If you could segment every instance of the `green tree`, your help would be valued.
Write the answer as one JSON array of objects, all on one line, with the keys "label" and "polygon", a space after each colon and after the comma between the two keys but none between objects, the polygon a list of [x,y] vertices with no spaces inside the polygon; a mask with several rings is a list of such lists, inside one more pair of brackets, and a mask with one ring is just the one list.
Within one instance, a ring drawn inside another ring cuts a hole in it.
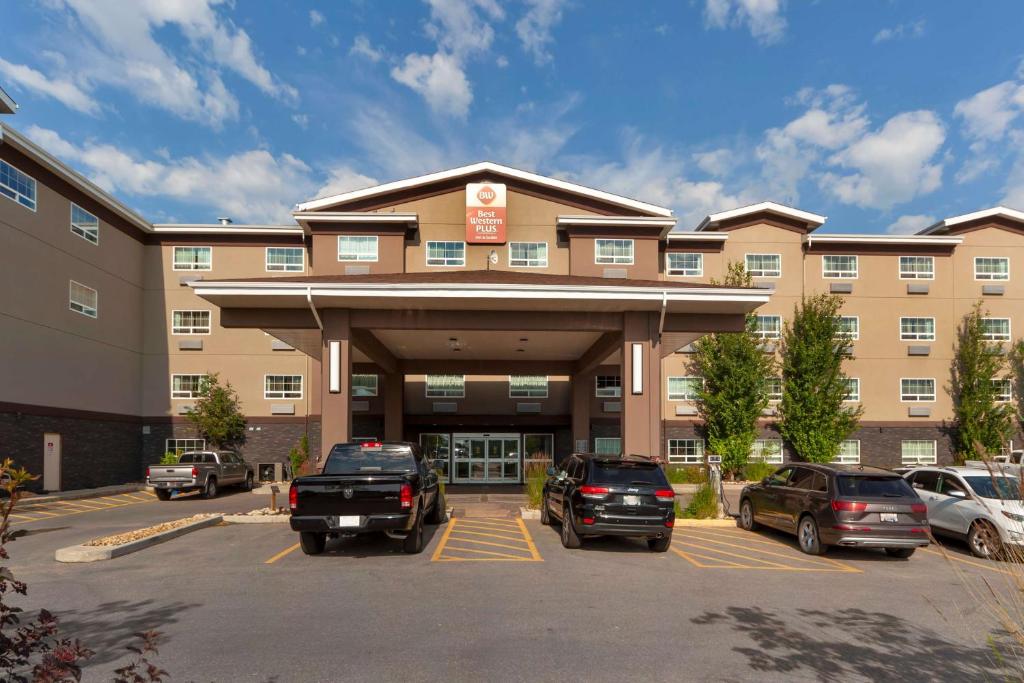
[{"label": "green tree", "polygon": [[[1011,436],[1013,429],[1013,407],[1009,404],[999,402],[1000,386],[1007,371],[1006,363],[998,343],[986,340],[984,322],[987,313],[979,301],[963,318],[958,327],[948,389],[953,402],[955,425],[955,454],[959,462],[969,459],[981,459],[998,453]],[[1011,357],[1018,358],[1022,344],[1018,342]],[[1014,360],[1013,367],[1020,367],[1020,361]]]},{"label": "green tree", "polygon": [[292,477],[297,477],[306,473],[305,468],[309,460],[309,451],[308,436],[303,434],[297,446],[294,446],[289,453]]},{"label": "green tree", "polygon": [[831,462],[838,455],[841,444],[857,427],[862,408],[843,405],[848,391],[847,378],[843,371],[843,360],[852,357],[843,341],[838,314],[843,301],[834,295],[821,294],[803,298],[795,308],[793,320],[785,324],[782,342],[783,397],[780,406],[780,431],[801,458],[809,462]]},{"label": "green tree", "polygon": [[[730,478],[740,471],[746,463],[757,435],[757,421],[769,403],[767,381],[774,373],[775,363],[773,356],[762,352],[760,339],[753,334],[754,315],[747,315],[746,331],[735,333],[717,333],[706,335],[696,342],[692,372],[704,379],[703,387],[698,391],[697,408],[704,422],[710,451],[722,456],[722,469]],[[740,262],[729,263],[725,280],[717,284],[729,287],[751,287],[751,278]]]},{"label": "green tree", "polygon": [[237,394],[229,382],[224,385],[219,384],[219,377],[215,372],[204,376],[200,383],[199,396],[195,404],[187,413],[187,418],[207,440],[215,446],[222,448],[234,446],[244,442],[246,423]]}]

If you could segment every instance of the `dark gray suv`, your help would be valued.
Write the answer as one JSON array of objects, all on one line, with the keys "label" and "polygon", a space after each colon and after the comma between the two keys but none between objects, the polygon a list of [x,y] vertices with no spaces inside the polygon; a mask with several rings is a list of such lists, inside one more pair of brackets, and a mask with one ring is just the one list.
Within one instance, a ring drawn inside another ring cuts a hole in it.
[{"label": "dark gray suv", "polygon": [[851,465],[795,463],[783,467],[759,483],[745,487],[741,494],[739,526],[752,532],[761,524],[796,535],[800,549],[807,554],[822,555],[830,545],[855,547],[882,548],[892,557],[909,558],[917,548],[929,545],[929,530],[926,506],[911,487],[896,473],[883,469]]}]

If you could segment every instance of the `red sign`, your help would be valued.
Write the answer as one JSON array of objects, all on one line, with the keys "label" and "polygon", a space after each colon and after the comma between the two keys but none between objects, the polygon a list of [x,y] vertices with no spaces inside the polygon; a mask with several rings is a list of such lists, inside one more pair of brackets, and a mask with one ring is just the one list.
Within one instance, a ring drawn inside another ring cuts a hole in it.
[{"label": "red sign", "polygon": [[487,243],[502,244],[506,242],[507,209],[506,204],[506,186],[502,184],[484,183],[480,184],[468,184],[466,188],[466,243]]}]

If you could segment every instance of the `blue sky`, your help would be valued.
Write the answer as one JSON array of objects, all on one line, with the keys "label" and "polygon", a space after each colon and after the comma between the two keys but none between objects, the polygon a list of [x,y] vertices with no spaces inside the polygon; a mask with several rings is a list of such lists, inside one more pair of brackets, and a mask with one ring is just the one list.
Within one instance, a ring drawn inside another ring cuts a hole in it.
[{"label": "blue sky", "polygon": [[485,159],[568,179],[671,207],[687,229],[708,213],[770,199],[829,216],[828,232],[911,232],[938,219],[1001,203],[1024,209],[1024,13],[1019,2],[950,3],[904,0],[825,1],[741,0],[629,3],[546,0],[441,0],[390,2],[291,3],[147,0],[121,4],[90,0],[0,1],[4,38],[0,51],[0,84],[22,107],[10,122],[153,221],[211,222],[222,214],[239,221],[282,222],[298,201]]}]

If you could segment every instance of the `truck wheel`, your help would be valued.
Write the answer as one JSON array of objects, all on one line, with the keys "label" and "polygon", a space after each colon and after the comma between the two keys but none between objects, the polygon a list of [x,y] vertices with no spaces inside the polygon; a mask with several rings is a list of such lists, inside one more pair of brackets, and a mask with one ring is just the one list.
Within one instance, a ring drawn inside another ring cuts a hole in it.
[{"label": "truck wheel", "polygon": [[423,549],[423,521],[422,510],[417,513],[417,519],[413,527],[403,541],[403,549],[405,553],[412,554],[419,554]]},{"label": "truck wheel", "polygon": [[581,547],[582,543],[580,538],[575,529],[570,507],[566,505],[563,512],[561,538],[562,546],[568,549],[577,549]]},{"label": "truck wheel", "polygon": [[171,491],[168,489],[155,489],[155,494],[159,501],[166,501],[170,500],[171,496]]},{"label": "truck wheel", "polygon": [[326,534],[317,532],[300,532],[300,545],[303,552],[308,555],[316,555],[320,554],[324,551],[326,543]]},{"label": "truck wheel", "polygon": [[439,491],[436,498],[434,506],[427,521],[431,524],[438,525],[443,524],[446,519],[446,501],[443,493]]},{"label": "truck wheel", "polygon": [[671,534],[664,537],[655,539],[648,539],[647,542],[649,549],[653,552],[666,552],[669,548],[671,544]]},{"label": "truck wheel", "polygon": [[202,497],[205,499],[211,499],[216,497],[217,493],[217,485],[215,477],[209,477],[203,490]]},{"label": "truck wheel", "polygon": [[253,491],[253,476],[250,472],[246,477],[245,481],[243,485],[243,491]]}]

